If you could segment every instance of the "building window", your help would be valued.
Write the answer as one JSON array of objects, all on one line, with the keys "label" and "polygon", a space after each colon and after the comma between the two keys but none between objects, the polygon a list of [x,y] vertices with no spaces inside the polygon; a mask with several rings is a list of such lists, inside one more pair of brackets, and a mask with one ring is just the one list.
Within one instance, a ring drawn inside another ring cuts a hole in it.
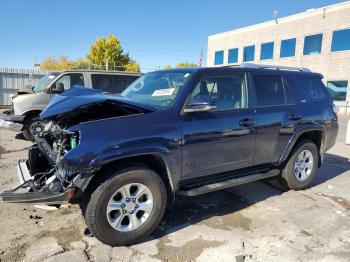
[{"label": "building window", "polygon": [[253,44],[252,46],[248,46],[244,47],[243,58],[243,62],[254,61],[255,46]]},{"label": "building window", "polygon": [[339,51],[350,50],[350,29],[343,29],[345,30],[334,31],[333,33],[331,50],[332,52]]},{"label": "building window", "polygon": [[272,59],[273,57],[274,46],[274,42],[271,42],[262,44],[261,45],[260,60],[268,59]]},{"label": "building window", "polygon": [[328,81],[327,84],[327,89],[332,97],[334,101],[345,101],[346,99],[347,93],[348,81]]},{"label": "building window", "polygon": [[321,52],[322,40],[323,34],[317,34],[315,35],[305,36],[304,42],[304,46],[303,53],[305,55],[316,54],[320,54]]},{"label": "building window", "polygon": [[294,39],[290,39],[282,40],[281,42],[280,57],[290,57],[295,56],[296,40],[296,38],[292,38]]},{"label": "building window", "polygon": [[224,51],[216,51],[215,54],[215,65],[219,65],[223,64],[224,55]]},{"label": "building window", "polygon": [[238,48],[233,48],[235,49],[229,49],[228,54],[228,63],[237,63],[238,61]]}]

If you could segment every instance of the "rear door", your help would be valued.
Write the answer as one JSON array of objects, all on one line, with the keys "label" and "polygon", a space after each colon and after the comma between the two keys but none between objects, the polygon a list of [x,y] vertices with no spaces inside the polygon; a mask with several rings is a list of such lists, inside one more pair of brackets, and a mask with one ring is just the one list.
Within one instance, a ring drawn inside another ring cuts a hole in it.
[{"label": "rear door", "polygon": [[255,144],[254,109],[248,106],[248,95],[249,93],[245,73],[235,73],[231,74],[219,75],[205,77],[197,84],[189,99],[189,100],[197,96],[208,96],[215,100],[217,105],[217,109],[209,112],[198,112],[186,113],[181,116],[181,123],[183,135],[182,148],[182,179],[187,179],[219,173],[252,166]]},{"label": "rear door", "polygon": [[277,162],[287,145],[293,133],[294,129],[302,119],[300,111],[296,105],[295,99],[291,92],[287,82],[281,74],[275,73],[251,73],[251,78],[255,93],[256,130],[256,145],[254,159],[254,165],[256,166],[264,164],[268,164]]},{"label": "rear door", "polygon": [[91,76],[93,88],[101,90],[105,92],[114,93],[118,94],[124,91],[126,87],[139,77],[138,76],[128,75],[124,75],[102,74],[92,74]]}]

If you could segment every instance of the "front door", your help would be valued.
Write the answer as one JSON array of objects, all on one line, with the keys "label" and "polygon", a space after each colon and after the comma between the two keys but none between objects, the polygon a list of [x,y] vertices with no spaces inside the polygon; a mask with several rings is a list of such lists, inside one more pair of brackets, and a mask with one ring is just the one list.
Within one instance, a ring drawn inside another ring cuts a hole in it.
[{"label": "front door", "polygon": [[248,91],[246,77],[245,73],[237,73],[233,74],[209,77],[203,79],[198,83],[189,100],[198,96],[208,96],[216,101],[217,109],[209,112],[200,112],[184,113],[181,117],[182,132],[183,137],[182,146],[182,179],[184,180],[196,177],[210,175],[242,168],[252,166],[253,162],[255,146],[255,121],[254,110],[248,107]]}]

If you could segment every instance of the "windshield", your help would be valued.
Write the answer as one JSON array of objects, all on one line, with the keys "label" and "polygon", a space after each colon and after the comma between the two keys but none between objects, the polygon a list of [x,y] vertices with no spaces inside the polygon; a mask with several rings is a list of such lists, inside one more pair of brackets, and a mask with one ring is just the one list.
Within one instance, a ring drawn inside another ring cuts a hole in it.
[{"label": "windshield", "polygon": [[34,92],[39,92],[41,91],[49,85],[52,81],[58,74],[59,73],[51,73],[43,77],[39,80],[36,83],[33,89]]},{"label": "windshield", "polygon": [[175,99],[177,95],[182,88],[192,75],[193,71],[180,70],[182,71],[160,71],[148,73],[139,78],[130,85],[126,90],[121,93],[121,96],[126,97],[135,101],[143,104],[147,104],[159,109],[168,107]]}]

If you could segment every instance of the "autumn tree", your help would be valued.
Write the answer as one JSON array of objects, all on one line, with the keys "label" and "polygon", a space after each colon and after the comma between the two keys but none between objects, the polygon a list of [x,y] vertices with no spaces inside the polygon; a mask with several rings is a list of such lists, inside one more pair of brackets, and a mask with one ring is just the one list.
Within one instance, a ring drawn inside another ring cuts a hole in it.
[{"label": "autumn tree", "polygon": [[125,67],[125,71],[130,72],[138,72],[142,71],[140,69],[140,64],[138,62],[134,61],[130,61]]},{"label": "autumn tree", "polygon": [[58,58],[54,57],[49,57],[44,59],[40,64],[40,68],[43,70],[52,71],[56,71],[68,69],[82,69],[87,68],[88,64],[88,62],[84,59],[71,60],[66,57],[61,55]]},{"label": "autumn tree", "polygon": [[66,56],[54,57],[50,57],[46,58],[41,62],[40,66],[41,70],[54,71],[69,69],[106,69],[106,60],[108,63],[108,70],[114,70],[136,72],[140,72],[140,64],[134,60],[130,58],[129,54],[124,52],[122,48],[119,40],[114,35],[110,35],[107,37],[103,37],[96,40],[96,42],[91,45],[90,52],[87,54],[86,59],[69,60]]},{"label": "autumn tree", "polygon": [[178,68],[189,68],[198,67],[198,65],[194,63],[184,62],[180,62],[182,63],[179,63],[175,66]]}]

